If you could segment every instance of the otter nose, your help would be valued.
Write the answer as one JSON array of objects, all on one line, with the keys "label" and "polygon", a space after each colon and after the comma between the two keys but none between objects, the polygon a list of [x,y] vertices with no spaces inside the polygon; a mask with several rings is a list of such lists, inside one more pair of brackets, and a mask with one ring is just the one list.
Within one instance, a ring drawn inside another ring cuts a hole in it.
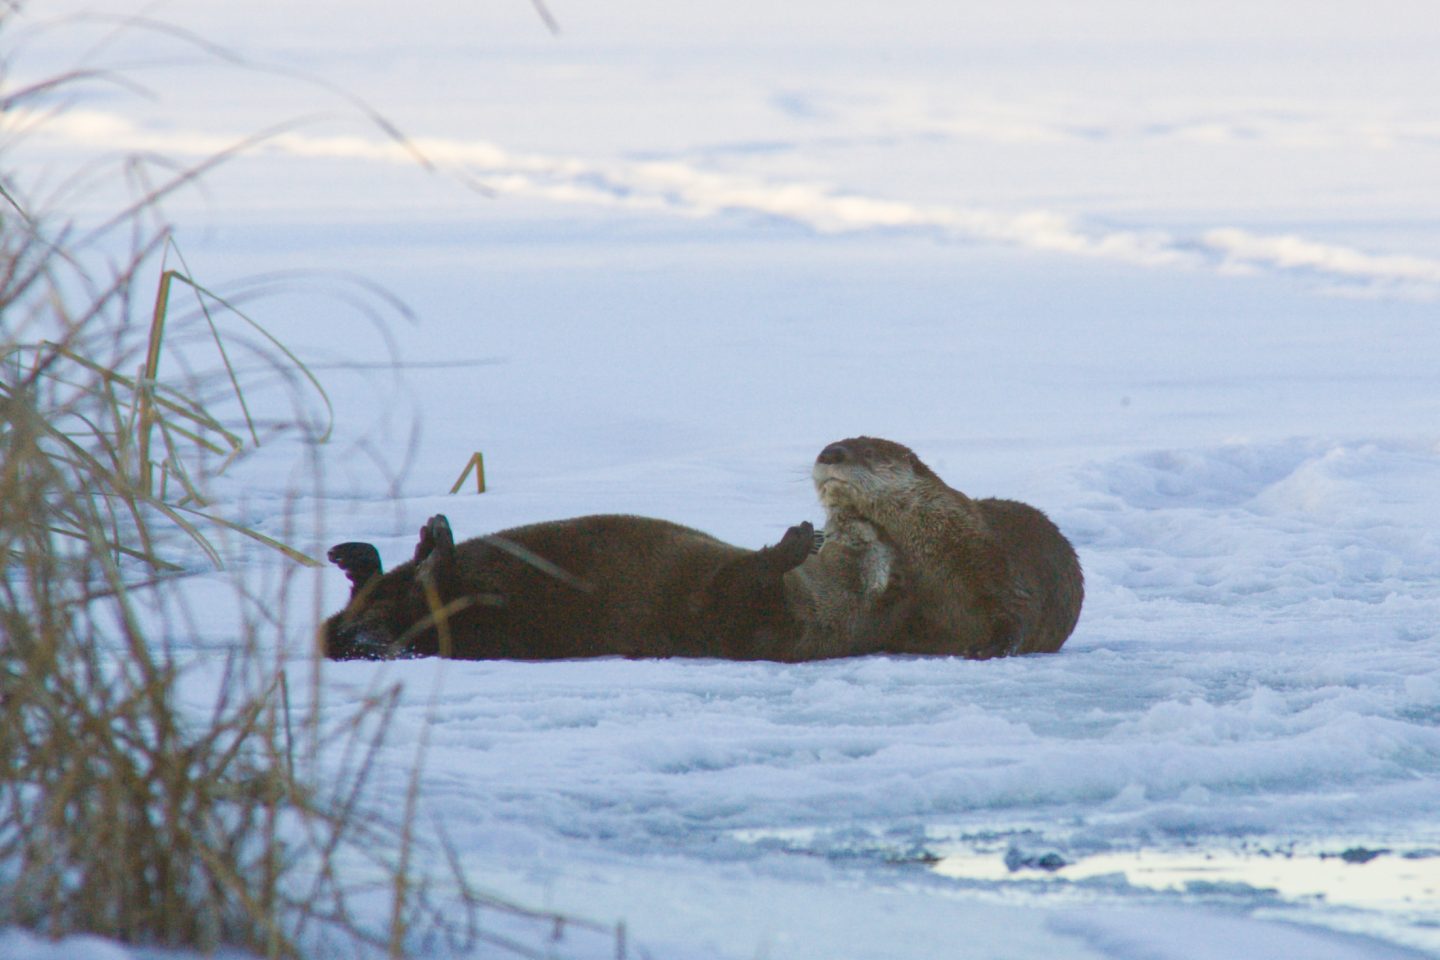
[{"label": "otter nose", "polygon": [[837,442],[830,444],[823,449],[817,458],[817,462],[821,464],[839,464],[847,462],[850,458],[850,450],[842,443]]}]

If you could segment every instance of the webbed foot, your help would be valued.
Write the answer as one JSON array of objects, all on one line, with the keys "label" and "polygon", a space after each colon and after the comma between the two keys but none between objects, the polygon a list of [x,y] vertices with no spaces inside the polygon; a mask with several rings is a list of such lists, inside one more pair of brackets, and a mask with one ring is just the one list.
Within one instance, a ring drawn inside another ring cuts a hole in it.
[{"label": "webbed foot", "polygon": [[351,584],[353,597],[372,578],[382,574],[382,563],[376,547],[369,542],[345,542],[331,547],[327,553],[327,559],[338,567],[345,573]]}]

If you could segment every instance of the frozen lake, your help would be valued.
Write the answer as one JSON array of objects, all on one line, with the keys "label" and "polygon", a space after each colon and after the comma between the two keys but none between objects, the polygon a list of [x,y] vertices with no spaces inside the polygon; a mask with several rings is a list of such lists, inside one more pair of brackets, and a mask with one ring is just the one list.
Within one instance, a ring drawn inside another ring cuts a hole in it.
[{"label": "frozen lake", "polygon": [[[323,377],[338,414],[319,492],[295,444],[280,440],[237,468],[216,491],[246,519],[319,555],[336,540],[373,540],[389,565],[407,556],[424,518],[444,511],[461,538],[533,521],[609,511],[662,516],[756,548],[819,512],[807,475],[826,442],[863,433],[904,441],[956,488],[1041,506],[1077,545],[1087,577],[1087,602],[1076,634],[1058,655],[983,662],[872,657],[815,664],[644,662],[323,664],[321,693],[340,712],[383,681],[405,681],[375,800],[399,810],[422,731],[430,731],[419,809],[455,842],[475,883],[517,901],[627,927],[637,955],[659,958],[1408,958],[1440,955],[1440,242],[1440,21],[1421,5],[1021,0],[1007,5],[732,3],[710,10],[641,1],[589,8],[553,0],[554,36],[529,4],[171,3],[149,12],[243,57],[241,68],[174,34],[131,28],[91,22],[38,28],[71,4],[34,4],[12,32],[12,83],[98,56],[155,93],[98,85],[18,143],[10,158],[29,186],[86,219],[114,207],[115,189],[69,190],[64,176],[94,155],[152,151],[190,162],[277,123],[285,127],[165,203],[190,268],[216,289],[279,270],[310,272],[252,309]],[[198,574],[194,595],[217,614],[177,643],[195,660],[194,707],[203,713],[233,631],[223,576]],[[372,324],[323,290],[352,288],[340,273],[392,290],[414,315]],[[609,940],[517,930],[560,957],[613,957]],[[446,494],[473,451],[486,455],[487,494]],[[329,612],[346,594],[334,569],[305,574]],[[348,100],[298,72],[362,100],[411,138],[399,145]],[[264,590],[283,561],[255,553],[237,567]],[[305,672],[308,623],[279,641]],[[0,951],[49,960],[48,949],[10,934]]]}]

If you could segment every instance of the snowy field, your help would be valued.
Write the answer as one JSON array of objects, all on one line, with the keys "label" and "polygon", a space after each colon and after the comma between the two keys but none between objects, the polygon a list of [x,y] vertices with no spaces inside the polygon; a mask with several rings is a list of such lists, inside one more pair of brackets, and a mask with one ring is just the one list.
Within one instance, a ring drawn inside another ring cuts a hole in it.
[{"label": "snowy field", "polygon": [[[325,708],[342,712],[382,682],[405,682],[373,802],[399,811],[419,743],[428,737],[418,819],[442,826],[477,885],[519,902],[628,928],[630,956],[683,960],[1411,958],[1440,955],[1440,113],[1440,19],[1421,3],[1100,2],[601,4],[551,0],[556,37],[527,2],[168,3],[148,11],[267,66],[302,71],[366,101],[414,139],[429,171],[340,97],[314,84],[223,64],[178,38],[133,30],[86,55],[108,26],[10,32],[16,76],[38,76],[88,55],[129,69],[156,97],[101,88],[24,141],[22,173],[50,187],[93,155],[151,150],[190,161],[276,123],[301,119],[166,204],[191,269],[215,288],[280,269],[317,272],[254,310],[326,380],[338,418],[317,482],[297,445],[281,439],[231,473],[218,491],[242,518],[319,555],[336,540],[371,539],[389,565],[407,557],[423,520],[444,511],[461,537],[532,521],[611,511],[663,516],[755,548],[820,512],[807,476],[825,443],[861,433],[901,440],[966,493],[1021,498],[1046,510],[1078,547],[1088,583],[1079,629],[1059,655],[982,662],[873,657],[814,664],[643,662],[322,664]],[[227,575],[197,574],[193,590],[212,618],[176,641],[194,663],[193,700],[203,714],[234,631]],[[384,285],[415,313],[377,326],[321,295],[336,270]],[[51,945],[0,932],[0,957],[39,960],[147,957],[92,940]],[[522,924],[503,928],[550,957],[613,957],[613,938],[577,929],[557,943]],[[446,494],[474,451],[485,455],[490,492]],[[279,581],[280,559],[253,553],[237,569],[261,593]],[[332,569],[304,575],[328,613],[345,597],[344,576]],[[310,624],[295,624],[282,648],[306,674]],[[65,201],[88,217],[116,199],[93,190]],[[32,3],[37,25],[71,6]]]}]

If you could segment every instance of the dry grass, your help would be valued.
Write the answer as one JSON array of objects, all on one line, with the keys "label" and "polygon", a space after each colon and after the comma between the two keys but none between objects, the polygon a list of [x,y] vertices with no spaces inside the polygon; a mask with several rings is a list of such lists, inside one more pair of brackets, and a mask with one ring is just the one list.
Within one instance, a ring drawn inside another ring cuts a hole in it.
[{"label": "dry grass", "polygon": [[[527,955],[539,954],[484,929],[482,911],[604,932],[607,928],[523,909],[473,891],[453,850],[439,842],[423,847],[412,827],[420,782],[418,755],[406,805],[397,821],[367,809],[366,791],[399,690],[380,687],[341,717],[321,711],[318,684],[296,711],[281,644],[294,570],[310,558],[234,520],[207,493],[211,480],[258,445],[261,435],[229,352],[243,343],[274,373],[311,391],[287,422],[266,424],[323,443],[329,424],[305,411],[328,406],[314,376],[274,338],[169,262],[177,257],[156,201],[227,157],[211,158],[188,169],[171,169],[96,233],[31,210],[12,178],[4,114],[32,97],[97,75],[87,70],[21,91],[8,91],[0,73],[0,926],[17,923],[54,937],[84,931],[135,943],[198,948],[241,947],[264,957],[402,955],[412,943],[438,938],[457,951],[484,944]],[[257,600],[237,581],[240,615],[214,700],[205,711],[181,703],[187,663],[164,639],[190,630],[186,572],[219,565],[238,534],[285,554],[280,600]],[[221,389],[166,381],[158,357],[177,323],[171,317],[178,292],[195,298],[189,321],[213,341]],[[373,905],[378,890],[392,908],[379,924],[356,916],[355,895]],[[413,866],[425,858],[445,865],[443,909],[432,894],[437,881]],[[222,332],[221,316],[248,334],[248,342]],[[219,397],[236,422],[225,422],[206,396]],[[365,885],[347,879],[355,863],[367,864]],[[624,929],[615,932],[616,956],[625,956]],[[0,31],[16,10],[0,4]]]},{"label": "dry grass", "polygon": [[[287,672],[275,649],[275,614],[248,605],[209,716],[196,717],[178,703],[183,672],[175,652],[155,638],[186,626],[185,565],[219,563],[229,534],[250,536],[303,563],[309,558],[224,516],[204,495],[207,480],[253,447],[257,436],[238,379],[229,379],[252,438],[249,443],[185,390],[168,388],[157,372],[169,309],[168,290],[188,276],[162,268],[169,232],[146,221],[154,207],[143,200],[127,213],[128,250],[120,259],[85,248],[70,224],[52,225],[28,209],[8,181],[0,219],[0,658],[0,923],[19,923],[53,935],[83,930],[128,941],[209,949],[232,944],[272,957],[296,956],[317,922],[363,940],[375,936],[346,921],[344,883],[330,862],[348,847],[372,845],[375,826],[357,806],[369,764],[358,765],[347,782],[323,793],[311,787],[313,772],[297,760],[297,742],[320,740],[319,715],[291,716]],[[334,736],[358,738],[361,756],[374,752],[393,691],[365,703]],[[309,374],[275,342],[266,340],[268,362]],[[210,325],[225,303],[208,296],[196,312]],[[134,343],[140,313],[151,319],[149,343]],[[216,332],[215,345],[228,370],[227,340]],[[316,432],[299,413],[294,429]]]}]

